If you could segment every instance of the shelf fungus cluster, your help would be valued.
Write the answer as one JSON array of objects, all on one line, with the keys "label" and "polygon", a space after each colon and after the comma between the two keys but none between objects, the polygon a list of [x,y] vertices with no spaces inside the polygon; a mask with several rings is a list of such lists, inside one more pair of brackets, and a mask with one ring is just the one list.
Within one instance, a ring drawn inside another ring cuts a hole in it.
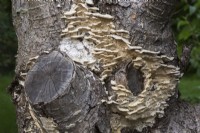
[{"label": "shelf fungus cluster", "polygon": [[141,132],[144,127],[153,126],[156,117],[162,117],[164,114],[164,109],[168,106],[166,102],[174,93],[174,91],[181,75],[178,67],[164,64],[164,61],[169,61],[173,59],[164,55],[160,56],[157,54],[160,52],[149,51],[136,46],[130,46],[129,37],[129,32],[125,30],[121,29],[120,30],[116,29],[111,15],[98,13],[98,7],[88,6],[87,1],[78,0],[74,0],[70,11],[65,12],[63,17],[65,20],[67,27],[62,32],[63,39],[60,46],[60,50],[66,52],[73,60],[82,64],[86,67],[95,72],[98,72],[103,83],[105,79],[107,79],[120,63],[131,59],[132,67],[141,71],[144,79],[142,92],[135,97],[128,87],[113,80],[110,81],[112,86],[108,93],[108,100],[102,100],[110,106],[113,113],[110,121],[113,132],[120,132],[123,127],[131,127]]}]

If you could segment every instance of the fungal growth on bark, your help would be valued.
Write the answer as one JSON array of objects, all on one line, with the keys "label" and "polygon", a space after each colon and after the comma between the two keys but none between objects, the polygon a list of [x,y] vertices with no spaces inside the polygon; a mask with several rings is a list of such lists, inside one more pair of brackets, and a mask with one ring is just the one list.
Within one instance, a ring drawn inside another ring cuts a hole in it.
[{"label": "fungal growth on bark", "polygon": [[152,127],[155,122],[155,117],[163,117],[164,113],[164,109],[168,106],[167,101],[174,93],[177,84],[181,75],[179,68],[172,65],[167,65],[163,62],[173,60],[173,58],[162,55],[160,57],[159,52],[146,50],[141,47],[135,46],[130,46],[129,36],[129,32],[123,29],[116,29],[116,28],[113,22],[113,16],[106,14],[102,14],[98,12],[100,10],[96,7],[94,7],[91,1],[73,0],[73,4],[70,11],[65,12],[63,17],[67,26],[62,32],[63,40],[61,41],[60,50],[66,53],[73,60],[81,64],[98,75],[103,84],[111,77],[113,71],[117,70],[120,65],[120,63],[130,61],[129,68],[131,67],[139,71],[143,77],[143,88],[135,94],[131,90],[131,81],[128,81],[130,75],[126,76],[125,80],[129,85],[119,82],[115,77],[110,80],[111,88],[105,88],[108,91],[107,100],[102,99],[110,108],[112,112],[110,122],[113,132],[120,132],[125,127],[130,127],[142,131],[143,128],[148,126]]}]

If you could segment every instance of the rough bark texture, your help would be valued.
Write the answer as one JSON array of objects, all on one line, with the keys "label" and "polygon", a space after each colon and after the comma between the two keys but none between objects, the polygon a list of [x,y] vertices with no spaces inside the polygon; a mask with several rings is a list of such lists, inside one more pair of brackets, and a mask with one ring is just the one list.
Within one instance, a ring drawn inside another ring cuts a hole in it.
[{"label": "rough bark texture", "polygon": [[[93,72],[79,66],[79,64],[75,64],[77,76],[71,83],[71,87],[77,89],[74,93],[72,88],[62,97],[49,103],[41,105],[30,104],[26,97],[23,85],[16,81],[24,81],[19,75],[26,72],[27,65],[26,65],[30,58],[40,55],[42,52],[56,49],[60,44],[61,38],[60,34],[65,25],[61,19],[63,11],[67,11],[71,8],[72,0],[43,1],[12,0],[14,24],[18,38],[18,51],[16,73],[16,80],[11,87],[11,91],[17,111],[17,122],[20,133],[25,132],[44,132],[44,128],[49,128],[49,132],[63,132],[67,127],[69,132],[79,133],[83,132],[102,133],[110,133],[111,131],[110,126],[108,121],[109,117],[109,107],[102,105],[98,105],[105,93],[104,87],[99,83],[99,79],[94,75],[88,78],[84,79]],[[114,22],[118,29],[122,28],[129,31],[131,37],[130,41],[132,46],[141,46],[146,49],[153,51],[160,51],[160,53],[174,58],[174,60],[165,62],[167,64],[178,66],[178,60],[172,31],[170,25],[170,17],[177,0],[165,0],[159,1],[155,0],[121,1],[107,1],[95,0],[95,6],[100,7],[100,12],[110,14],[115,18]],[[165,117],[158,119],[155,125],[151,128],[147,128],[143,129],[142,133],[196,133],[200,132],[200,106],[193,106],[178,100],[178,94],[176,93],[169,102],[169,106],[165,111]],[[128,86],[133,89],[133,93],[137,94],[141,92],[142,84],[143,80],[137,70],[127,69]],[[126,128],[122,129],[122,133],[137,133],[138,131]],[[47,125],[40,125],[42,121],[46,121],[50,122],[52,127],[48,127]],[[56,124],[43,118],[48,118],[50,115],[56,122]],[[85,80],[89,81],[92,89],[85,89],[88,87]],[[116,69],[115,75],[119,74],[123,69]],[[137,83],[138,86],[134,88],[132,83]],[[80,110],[77,116],[72,114]],[[81,119],[80,123],[73,124],[77,121]],[[33,107],[38,111],[31,111]],[[51,129],[54,125],[56,125],[56,129]],[[59,110],[69,110],[68,112],[63,111],[63,112]],[[138,75],[131,78],[131,75]],[[68,123],[68,127],[64,126]]]}]

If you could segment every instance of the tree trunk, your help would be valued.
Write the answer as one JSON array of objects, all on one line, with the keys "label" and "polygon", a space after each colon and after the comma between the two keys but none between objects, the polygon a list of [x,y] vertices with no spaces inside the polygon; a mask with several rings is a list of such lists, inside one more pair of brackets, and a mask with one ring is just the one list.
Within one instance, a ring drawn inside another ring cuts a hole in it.
[{"label": "tree trunk", "polygon": [[[19,133],[26,132],[39,132],[94,133],[108,133],[112,132],[133,133],[141,132],[146,133],[196,133],[200,132],[200,106],[194,106],[179,100],[177,85],[182,73],[178,67],[181,67],[177,55],[176,46],[171,27],[170,22],[174,7],[178,0],[147,1],[145,0],[132,1],[102,0],[51,0],[47,1],[21,0],[12,0],[13,14],[13,19],[18,39],[18,50],[16,72],[16,77],[11,86],[10,89],[17,112],[17,121]],[[183,56],[188,58],[188,54]]]}]

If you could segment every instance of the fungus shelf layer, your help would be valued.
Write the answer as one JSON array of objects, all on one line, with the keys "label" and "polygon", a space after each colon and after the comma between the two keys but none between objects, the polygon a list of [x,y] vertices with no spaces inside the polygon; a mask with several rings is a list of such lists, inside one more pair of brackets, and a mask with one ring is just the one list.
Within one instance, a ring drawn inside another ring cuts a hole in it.
[{"label": "fungus shelf layer", "polygon": [[165,55],[159,56],[159,52],[146,50],[141,47],[135,46],[130,46],[129,36],[129,32],[123,29],[116,29],[113,20],[114,20],[113,16],[106,14],[102,14],[98,12],[100,10],[96,7],[91,7],[92,2],[90,1],[90,6],[87,5],[87,0],[86,2],[79,0],[74,0],[70,11],[65,12],[63,17],[67,26],[62,32],[63,40],[61,41],[60,50],[66,52],[73,60],[82,64],[86,67],[95,72],[98,72],[102,82],[109,77],[115,68],[122,62],[131,59],[132,65],[135,69],[139,69],[143,75],[144,79],[143,87],[144,87],[142,92],[136,96],[131,92],[129,88],[121,84],[114,80],[111,81],[111,91],[113,95],[108,95],[108,100],[101,100],[109,105],[110,105],[112,111],[114,112],[111,119],[111,123],[113,131],[119,131],[124,127],[132,127],[140,131],[145,127],[154,125],[156,117],[163,117],[164,113],[164,109],[168,106],[166,102],[174,93],[177,84],[181,75],[178,67],[167,65],[163,62],[167,60],[169,61],[174,59]]}]

